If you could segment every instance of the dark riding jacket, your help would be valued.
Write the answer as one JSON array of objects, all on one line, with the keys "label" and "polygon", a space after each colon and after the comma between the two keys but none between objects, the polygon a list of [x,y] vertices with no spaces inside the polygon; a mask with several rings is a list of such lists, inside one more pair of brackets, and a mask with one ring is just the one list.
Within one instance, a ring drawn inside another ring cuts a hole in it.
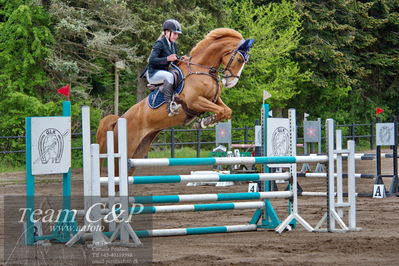
[{"label": "dark riding jacket", "polygon": [[178,54],[177,46],[175,42],[170,42],[170,48],[168,42],[168,41],[165,36],[158,40],[156,41],[152,49],[152,50],[151,54],[149,58],[148,73],[151,78],[158,70],[164,70],[168,71],[169,66],[173,62],[167,61],[167,56],[171,55],[172,54]]}]

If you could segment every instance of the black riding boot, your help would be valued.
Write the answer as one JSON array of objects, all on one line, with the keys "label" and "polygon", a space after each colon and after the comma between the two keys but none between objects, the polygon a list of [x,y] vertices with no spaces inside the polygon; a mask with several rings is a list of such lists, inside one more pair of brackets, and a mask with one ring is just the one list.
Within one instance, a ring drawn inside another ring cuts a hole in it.
[{"label": "black riding boot", "polygon": [[181,105],[176,103],[174,100],[174,95],[173,84],[172,84],[165,80],[161,91],[164,95],[165,103],[167,107],[167,111],[169,116],[173,116],[179,113],[179,109],[181,108]]}]

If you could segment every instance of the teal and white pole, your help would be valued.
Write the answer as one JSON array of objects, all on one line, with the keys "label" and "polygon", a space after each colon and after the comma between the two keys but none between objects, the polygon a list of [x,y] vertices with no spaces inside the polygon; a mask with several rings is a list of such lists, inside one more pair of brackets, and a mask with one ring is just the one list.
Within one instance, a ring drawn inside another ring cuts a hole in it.
[{"label": "teal and white pole", "polygon": [[[70,210],[71,208],[71,169],[69,168],[68,172],[63,174],[63,209],[66,210]],[[71,102],[69,101],[64,101],[63,104],[63,116],[71,117]]]},{"label": "teal and white pole", "polygon": [[31,117],[26,117],[25,122],[26,136],[25,134],[26,155],[25,153],[26,159],[26,206],[27,210],[26,214],[26,226],[25,230],[26,238],[26,245],[34,245],[35,239],[34,235],[35,231],[34,224],[32,218],[31,220],[35,206],[34,202],[35,198],[35,179],[32,173],[32,148],[31,137],[32,133],[31,122]]},{"label": "teal and white pole", "polygon": [[128,161],[130,168],[137,167],[171,166],[183,166],[206,165],[224,165],[247,164],[270,164],[293,163],[302,163],[306,162],[310,163],[315,162],[327,162],[327,155],[320,155],[318,156],[301,156],[261,157],[221,157],[199,158],[168,158],[146,159],[129,159]]},{"label": "teal and white pole", "polygon": [[[287,180],[290,178],[289,173],[271,173],[249,174],[223,174],[215,173],[215,174],[181,175],[155,176],[133,176],[128,177],[128,184],[147,184],[170,183],[199,182],[224,182],[229,181],[233,182],[240,181],[254,181],[277,180]],[[111,181],[109,177],[101,177],[100,180],[101,184],[107,184]],[[120,184],[120,178],[115,176],[112,180],[115,184]]]},{"label": "teal and white pole", "polygon": [[[151,237],[177,236],[188,235],[208,234],[217,233],[243,232],[250,231],[256,231],[257,229],[256,224],[244,224],[240,225],[233,225],[221,226],[203,227],[183,228],[163,229],[145,230],[135,231],[138,237],[142,238]],[[106,236],[111,236],[112,232],[105,232]],[[85,239],[88,239],[92,236],[89,234],[85,235]]]},{"label": "teal and white pole", "polygon": [[[281,222],[269,199],[264,199],[265,206],[263,209],[261,224],[257,227],[266,228],[276,228]],[[268,136],[267,134],[268,130],[267,125],[268,125],[267,121],[269,117],[269,104],[262,104],[261,115],[262,123],[261,121],[262,127],[262,151],[263,149],[262,155],[267,157],[267,142]],[[271,182],[267,179],[263,184],[263,191],[268,193],[271,189]],[[266,162],[263,166],[264,173],[270,173],[270,170]],[[251,221],[252,222],[256,215],[256,213]]]}]

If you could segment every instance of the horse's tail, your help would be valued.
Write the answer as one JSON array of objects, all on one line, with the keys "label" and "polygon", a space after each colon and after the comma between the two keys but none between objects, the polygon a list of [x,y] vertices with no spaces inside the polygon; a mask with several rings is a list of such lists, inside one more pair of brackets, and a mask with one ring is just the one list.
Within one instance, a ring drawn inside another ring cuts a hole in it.
[{"label": "horse's tail", "polygon": [[105,153],[106,151],[106,147],[107,131],[113,131],[119,117],[120,116],[114,115],[109,115],[101,119],[97,130],[96,137],[97,142],[100,146],[100,153]]}]

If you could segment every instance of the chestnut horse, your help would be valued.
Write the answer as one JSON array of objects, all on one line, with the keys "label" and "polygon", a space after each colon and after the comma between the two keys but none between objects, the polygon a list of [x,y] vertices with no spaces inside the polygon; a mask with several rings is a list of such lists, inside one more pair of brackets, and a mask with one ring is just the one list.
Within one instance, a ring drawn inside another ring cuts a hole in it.
[{"label": "chestnut horse", "polygon": [[[184,76],[185,87],[181,94],[176,97],[176,101],[182,104],[184,108],[179,114],[169,117],[164,104],[159,109],[151,109],[148,105],[148,97],[133,106],[120,117],[127,119],[128,141],[128,158],[143,158],[148,153],[151,143],[162,130],[172,127],[189,123],[197,116],[208,111],[215,114],[200,121],[201,126],[207,126],[226,119],[231,119],[232,111],[221,99],[221,88],[219,80],[221,77],[224,86],[230,88],[236,85],[242,70],[249,57],[248,51],[254,40],[244,40],[241,34],[234,30],[226,28],[220,28],[212,31],[190,51],[190,60],[179,61],[178,65]],[[115,115],[108,115],[101,120],[97,132],[97,141],[100,145],[100,153],[106,153],[106,131],[114,131],[117,137],[116,121],[119,117]],[[221,64],[225,66],[223,70],[219,68]],[[130,169],[129,174],[132,175],[134,169]]]}]

